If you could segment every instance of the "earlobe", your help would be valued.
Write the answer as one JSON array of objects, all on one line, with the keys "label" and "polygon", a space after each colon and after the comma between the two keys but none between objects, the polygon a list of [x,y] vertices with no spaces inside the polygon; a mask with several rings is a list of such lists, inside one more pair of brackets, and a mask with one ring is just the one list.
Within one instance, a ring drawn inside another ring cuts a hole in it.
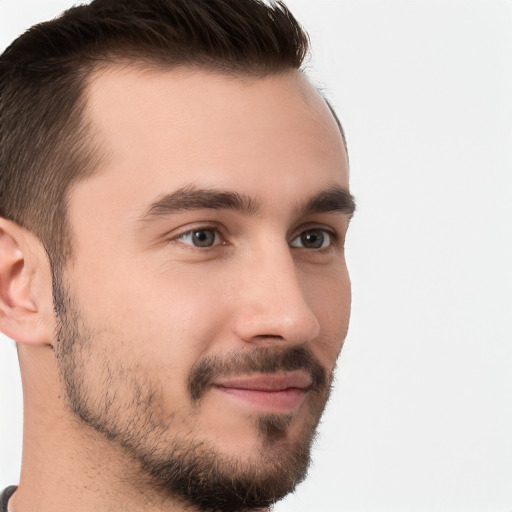
[{"label": "earlobe", "polygon": [[[0,218],[0,331],[18,343],[34,345],[44,345],[51,344],[51,331],[50,324],[54,318],[49,317],[52,307],[46,303],[51,300],[51,279],[45,274],[49,274],[49,263],[38,239],[31,233],[13,222]],[[48,285],[50,290],[45,290]]]}]

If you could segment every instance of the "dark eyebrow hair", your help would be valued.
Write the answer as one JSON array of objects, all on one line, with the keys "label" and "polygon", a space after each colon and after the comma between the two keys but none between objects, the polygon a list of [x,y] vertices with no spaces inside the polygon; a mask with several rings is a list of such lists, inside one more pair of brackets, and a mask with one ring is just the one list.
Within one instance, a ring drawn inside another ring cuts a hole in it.
[{"label": "dark eyebrow hair", "polygon": [[[142,218],[142,222],[156,218],[186,211],[201,209],[216,209],[233,210],[248,215],[254,215],[259,210],[260,204],[254,199],[248,195],[230,191],[202,188],[192,185],[188,185],[169,194],[164,195],[151,204]],[[345,189],[337,187],[332,188],[322,191],[310,198],[305,205],[299,205],[298,210],[305,214],[336,212],[343,213],[351,217],[355,210],[355,202],[353,196]]]},{"label": "dark eyebrow hair", "polygon": [[255,214],[259,208],[259,204],[254,199],[249,196],[235,192],[219,190],[200,188],[194,185],[188,185],[172,193],[163,196],[152,203],[147,211],[143,216],[143,220],[149,220],[153,218],[178,213],[189,210],[204,209],[217,209],[234,210],[244,214]]},{"label": "dark eyebrow hair", "polygon": [[346,189],[339,187],[332,187],[332,188],[322,191],[308,200],[305,206],[302,208],[305,214],[336,212],[342,213],[352,217],[356,209],[355,197]]}]

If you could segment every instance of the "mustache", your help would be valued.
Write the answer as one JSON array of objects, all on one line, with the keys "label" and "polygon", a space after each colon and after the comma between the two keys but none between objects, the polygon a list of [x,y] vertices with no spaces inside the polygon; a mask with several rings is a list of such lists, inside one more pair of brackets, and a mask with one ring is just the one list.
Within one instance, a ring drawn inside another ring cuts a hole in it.
[{"label": "mustache", "polygon": [[254,373],[271,374],[286,371],[302,370],[308,373],[312,379],[310,391],[321,394],[329,390],[331,380],[328,376],[327,371],[309,349],[302,347],[293,347],[284,351],[278,351],[273,348],[264,347],[243,351],[238,350],[230,352],[224,356],[207,356],[196,363],[191,370],[188,381],[188,391],[193,401],[199,401],[217,378],[224,377],[229,377],[243,374],[248,375]]}]

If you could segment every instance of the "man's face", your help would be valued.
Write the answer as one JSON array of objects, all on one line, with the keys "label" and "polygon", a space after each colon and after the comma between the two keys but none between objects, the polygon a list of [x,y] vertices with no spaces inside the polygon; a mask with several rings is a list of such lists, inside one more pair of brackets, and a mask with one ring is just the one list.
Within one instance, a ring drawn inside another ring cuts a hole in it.
[{"label": "man's face", "polygon": [[347,331],[350,305],[350,287],[343,247],[350,214],[347,161],[340,133],[325,104],[299,71],[263,78],[229,77],[197,70],[160,72],[115,68],[95,76],[88,92],[88,116],[105,157],[98,173],[74,186],[69,196],[69,218],[74,240],[74,254],[55,297],[60,311],[57,359],[72,409],[85,426],[103,434],[148,475],[172,494],[207,509],[232,510],[263,506],[289,492],[306,473],[311,440],[328,396],[333,369]]}]

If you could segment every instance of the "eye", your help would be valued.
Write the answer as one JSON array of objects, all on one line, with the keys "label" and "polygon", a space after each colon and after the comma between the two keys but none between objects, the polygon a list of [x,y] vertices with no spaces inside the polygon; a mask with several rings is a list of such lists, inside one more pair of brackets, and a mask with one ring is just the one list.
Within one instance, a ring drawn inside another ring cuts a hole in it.
[{"label": "eye", "polygon": [[186,232],[177,237],[175,240],[185,244],[190,245],[201,248],[210,247],[216,245],[220,243],[218,234],[216,230],[211,228],[201,228],[197,229],[194,229]]},{"label": "eye", "polygon": [[310,249],[321,249],[329,247],[332,243],[332,239],[333,235],[329,232],[325,230],[321,229],[310,229],[301,233],[301,234],[291,241],[290,245],[294,247]]}]

